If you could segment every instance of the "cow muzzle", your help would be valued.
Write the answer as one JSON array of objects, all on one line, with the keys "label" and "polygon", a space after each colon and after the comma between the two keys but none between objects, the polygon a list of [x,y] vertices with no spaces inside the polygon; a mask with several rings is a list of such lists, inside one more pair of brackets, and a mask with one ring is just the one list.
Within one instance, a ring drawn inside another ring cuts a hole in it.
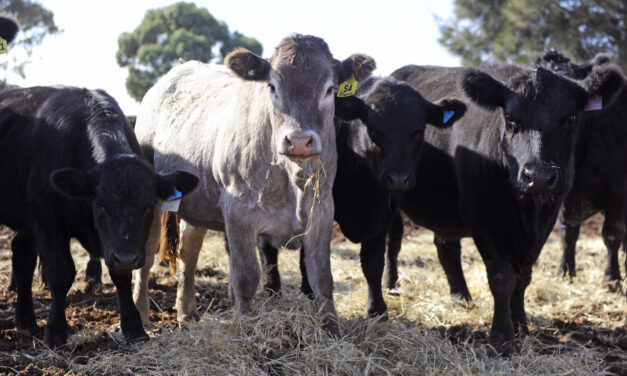
[{"label": "cow muzzle", "polygon": [[282,138],[279,151],[282,154],[295,161],[300,162],[306,161],[313,156],[320,154],[321,150],[321,145],[319,137],[316,132],[307,130],[308,131],[295,131],[287,132]]},{"label": "cow muzzle", "polygon": [[140,253],[134,252],[128,251],[130,252],[113,252],[109,258],[107,263],[108,267],[112,269],[117,272],[129,271],[143,267],[144,262],[144,258]]},{"label": "cow muzzle", "polygon": [[559,168],[555,166],[536,164],[525,164],[522,169],[519,179],[520,186],[523,192],[527,194],[534,194],[547,195],[556,194],[556,189],[558,186],[560,177]]},{"label": "cow muzzle", "polygon": [[409,189],[412,185],[410,177],[408,173],[393,172],[395,173],[389,173],[386,177],[386,183],[388,191],[405,191]]}]

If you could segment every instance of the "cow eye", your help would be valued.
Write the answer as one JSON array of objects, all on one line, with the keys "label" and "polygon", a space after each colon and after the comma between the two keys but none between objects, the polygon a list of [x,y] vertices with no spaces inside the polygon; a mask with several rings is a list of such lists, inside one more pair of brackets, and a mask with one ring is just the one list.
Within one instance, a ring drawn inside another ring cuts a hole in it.
[{"label": "cow eye", "polygon": [[328,87],[328,88],[326,92],[327,97],[328,96],[333,94],[335,88],[333,87],[335,86],[332,86]]},{"label": "cow eye", "polygon": [[270,83],[268,85],[270,89],[271,93],[273,93],[274,94],[276,90],[274,85]]},{"label": "cow eye", "polygon": [[566,118],[566,123],[570,125],[574,124],[575,123],[577,118],[575,114],[572,114]]},{"label": "cow eye", "polygon": [[515,133],[519,131],[520,130],[520,126],[518,122],[513,118],[511,114],[506,114],[504,115],[506,126],[509,130]]}]

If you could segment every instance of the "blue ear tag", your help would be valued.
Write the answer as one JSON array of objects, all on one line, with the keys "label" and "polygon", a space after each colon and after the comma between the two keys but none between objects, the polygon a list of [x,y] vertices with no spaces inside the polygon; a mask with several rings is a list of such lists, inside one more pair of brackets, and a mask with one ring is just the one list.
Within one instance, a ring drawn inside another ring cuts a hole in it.
[{"label": "blue ear tag", "polygon": [[445,124],[453,117],[454,113],[454,111],[450,110],[444,110],[443,113],[443,123]]},{"label": "blue ear tag", "polygon": [[182,195],[182,193],[175,187],[173,193],[166,199],[167,200],[162,202],[161,209],[163,211],[178,212]]},{"label": "blue ear tag", "polygon": [[181,198],[182,196],[182,194],[175,186],[173,194],[168,197],[167,200],[168,201],[170,201]]}]

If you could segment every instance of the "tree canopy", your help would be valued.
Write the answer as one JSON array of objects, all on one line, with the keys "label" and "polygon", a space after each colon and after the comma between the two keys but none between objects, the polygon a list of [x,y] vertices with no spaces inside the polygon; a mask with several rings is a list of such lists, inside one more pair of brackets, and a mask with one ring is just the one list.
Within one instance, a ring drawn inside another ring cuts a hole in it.
[{"label": "tree canopy", "polygon": [[24,51],[24,54],[19,54],[9,53],[10,61],[0,64],[1,71],[6,71],[9,67],[22,77],[25,77],[24,69],[32,54],[34,47],[42,43],[45,36],[51,34],[59,33],[60,31],[54,20],[54,16],[52,12],[44,7],[36,1],[28,0],[0,0],[0,10],[14,16],[18,21],[20,25],[20,29],[17,38],[11,44],[10,51],[15,49]]},{"label": "tree canopy", "polygon": [[439,42],[452,53],[461,57],[463,65],[477,65],[483,63],[500,61],[521,64],[530,64],[544,51],[550,48],[556,48],[576,62],[589,59],[599,52],[608,52],[623,69],[627,71],[627,4],[624,0],[454,0],[454,16],[450,19],[440,23],[441,36]]},{"label": "tree canopy", "polygon": [[226,23],[216,20],[206,8],[200,8],[192,3],[181,2],[162,8],[148,10],[141,23],[134,31],[122,33],[118,40],[119,47],[116,57],[118,64],[123,67],[128,67],[129,75],[126,81],[126,87],[131,97],[140,101],[148,89],[156,82],[158,78],[166,73],[181,59],[208,62],[216,57],[220,62],[233,49],[237,47],[244,47],[257,54],[262,54],[262,46],[259,41],[235,31],[231,33]]}]

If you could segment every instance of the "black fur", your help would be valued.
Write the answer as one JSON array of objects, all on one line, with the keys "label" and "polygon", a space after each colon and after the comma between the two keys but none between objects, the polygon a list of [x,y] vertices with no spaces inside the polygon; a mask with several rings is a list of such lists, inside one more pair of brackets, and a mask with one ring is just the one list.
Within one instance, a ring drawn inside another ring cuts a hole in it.
[{"label": "black fur", "polygon": [[[180,172],[160,177],[141,156],[138,143],[122,112],[113,98],[101,90],[91,91],[86,89],[42,87],[24,88],[11,87],[0,92],[0,176],[3,183],[0,187],[0,222],[16,231],[12,258],[18,293],[16,320],[18,330],[28,334],[36,326],[31,297],[31,285],[37,254],[41,260],[46,281],[51,291],[52,305],[45,333],[46,344],[53,346],[65,344],[67,327],[64,311],[66,295],[75,277],[75,269],[69,249],[70,238],[76,237],[95,258],[104,257],[112,279],[118,290],[122,330],[128,340],[147,338],[131,296],[131,269],[143,266],[144,248],[155,204],[176,186],[184,193],[194,188],[196,179],[191,174]],[[173,174],[183,174],[181,179]]]},{"label": "black fur", "polygon": [[[624,251],[627,251],[626,223],[627,217],[627,81],[613,69],[604,78],[614,87],[619,87],[619,94],[613,100],[604,95],[604,111],[593,111],[582,114],[583,126],[577,141],[575,156],[575,176],[572,188],[565,200],[560,213],[560,229],[563,245],[563,255],[561,263],[561,273],[572,278],[576,275],[575,264],[575,252],[580,224],[589,217],[601,211],[605,214],[602,236],[608,251],[608,256],[604,279],[612,289],[618,289],[621,276],[618,258],[618,252],[622,241]],[[536,62],[537,65],[548,66],[555,71],[572,77],[592,79],[599,88],[604,82],[597,76],[589,77],[590,72],[610,63],[608,55],[599,54],[590,62],[575,64],[555,50],[543,54]]]},{"label": "black fur", "polygon": [[[490,336],[493,342],[499,344],[513,340],[515,332],[527,330],[524,306],[524,292],[531,279],[531,268],[554,224],[562,201],[573,182],[575,140],[582,122],[578,120],[589,96],[599,94],[611,96],[613,85],[606,80],[615,73],[599,72],[595,75],[598,84],[593,84],[592,79],[579,84],[544,69],[530,70],[513,66],[484,67],[481,71],[456,68],[405,66],[391,75],[406,81],[432,99],[443,96],[463,97],[464,93],[481,106],[471,105],[467,114],[450,132],[427,131],[422,155],[415,178],[422,183],[402,195],[401,208],[413,221],[434,231],[438,255],[448,277],[452,292],[470,300],[460,263],[460,238],[472,236],[486,265],[490,287],[496,302]],[[550,187],[536,192],[529,183],[530,172],[553,173]],[[389,237],[395,242],[402,236],[402,226],[396,226]],[[395,246],[388,258],[394,258],[401,246]],[[388,275],[394,275],[395,270],[389,270]]]}]

